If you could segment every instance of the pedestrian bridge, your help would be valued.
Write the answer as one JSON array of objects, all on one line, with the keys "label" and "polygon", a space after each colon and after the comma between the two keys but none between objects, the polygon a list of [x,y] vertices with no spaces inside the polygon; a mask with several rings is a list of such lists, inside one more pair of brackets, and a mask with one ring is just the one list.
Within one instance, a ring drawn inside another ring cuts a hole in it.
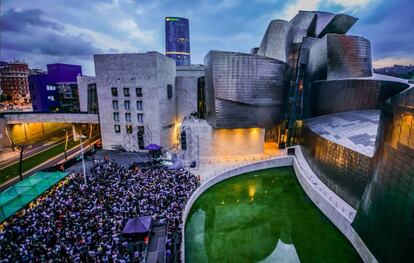
[{"label": "pedestrian bridge", "polygon": [[99,122],[98,114],[82,113],[57,113],[43,112],[45,113],[39,112],[5,112],[0,114],[0,118],[5,118],[8,125],[9,124],[36,123],[70,123],[79,124],[83,123],[94,124],[98,124]]}]

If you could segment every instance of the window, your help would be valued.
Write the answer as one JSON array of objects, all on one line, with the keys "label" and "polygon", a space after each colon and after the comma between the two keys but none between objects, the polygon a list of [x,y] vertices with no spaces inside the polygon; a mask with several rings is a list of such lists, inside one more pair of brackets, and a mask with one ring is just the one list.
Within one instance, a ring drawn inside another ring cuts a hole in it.
[{"label": "window", "polygon": [[142,113],[138,113],[137,116],[138,122],[144,122],[143,118],[143,114]]},{"label": "window", "polygon": [[37,111],[35,110],[37,110],[37,106],[35,105],[33,105],[33,110]]},{"label": "window", "polygon": [[173,89],[171,84],[168,84],[167,87],[167,93],[168,99],[171,99],[173,95]]},{"label": "window", "polygon": [[124,89],[123,87],[124,95],[125,97],[129,97],[130,96],[129,89],[130,88],[125,87]]},{"label": "window", "polygon": [[126,132],[129,134],[131,134],[133,130],[132,125],[128,124],[130,125],[126,125]]},{"label": "window", "polygon": [[131,122],[131,113],[125,113],[125,119],[127,122]]},{"label": "window", "polygon": [[56,90],[56,86],[51,85],[47,85],[46,88],[48,91],[55,91]]},{"label": "window", "polygon": [[145,130],[143,126],[139,126],[138,128],[138,132],[137,136],[139,149],[145,149],[144,136]]},{"label": "window", "polygon": [[55,100],[54,96],[49,96],[47,97],[49,101],[55,101]]},{"label": "window", "polygon": [[112,96],[116,97],[117,96],[118,96],[117,88],[116,87],[112,87],[111,90]]},{"label": "window", "polygon": [[114,112],[113,115],[114,122],[115,121],[119,121],[119,113],[118,112]]},{"label": "window", "polygon": [[34,100],[36,100],[36,97],[33,93],[32,98]]},{"label": "window", "polygon": [[142,97],[142,88],[136,88],[136,96],[138,97]]},{"label": "window", "polygon": [[137,101],[137,110],[143,110],[143,105],[142,101]]},{"label": "window", "polygon": [[118,101],[117,100],[113,100],[112,103],[113,110],[114,109],[118,109]]},{"label": "window", "polygon": [[116,133],[120,133],[121,132],[120,127],[120,125],[114,125],[115,134]]},{"label": "window", "polygon": [[186,131],[184,130],[182,130],[181,135],[181,149],[183,150],[187,150],[187,140]]},{"label": "window", "polygon": [[124,103],[125,110],[129,110],[130,108],[130,101],[126,100]]}]

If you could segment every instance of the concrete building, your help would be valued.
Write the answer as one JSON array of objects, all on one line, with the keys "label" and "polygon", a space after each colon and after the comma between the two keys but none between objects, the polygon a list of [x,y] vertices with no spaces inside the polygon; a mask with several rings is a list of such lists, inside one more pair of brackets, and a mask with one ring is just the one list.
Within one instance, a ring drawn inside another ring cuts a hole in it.
[{"label": "concrete building", "polygon": [[176,66],[176,87],[177,91],[176,95],[177,105],[177,121],[182,122],[186,116],[198,113],[198,103],[200,100],[199,95],[205,91],[203,91],[205,82],[205,74],[203,65],[193,65],[189,66]]},{"label": "concrete building", "polygon": [[28,64],[24,62],[17,61],[13,61],[8,63],[3,62],[0,66],[0,90],[2,90],[3,96],[7,96],[10,102],[17,105],[26,105],[30,104],[30,96],[28,80],[29,72]]},{"label": "concrete building", "polygon": [[77,81],[79,96],[79,106],[80,112],[97,113],[98,113],[98,103],[96,83],[96,77],[92,76],[77,76]]},{"label": "concrete building", "polygon": [[176,89],[175,84],[176,68],[174,60],[156,52],[146,52],[148,53],[94,55],[95,68],[101,130],[103,149],[118,149],[122,148],[128,151],[138,151],[143,150],[145,146],[151,143],[160,145],[167,149],[172,148],[177,141],[176,126]]},{"label": "concrete building", "polygon": [[47,74],[38,74],[29,76],[29,86],[31,95],[33,111],[38,112],[72,112],[79,111],[77,86],[76,79],[77,75],[82,75],[82,71],[81,66],[57,63],[56,64],[47,64]]}]

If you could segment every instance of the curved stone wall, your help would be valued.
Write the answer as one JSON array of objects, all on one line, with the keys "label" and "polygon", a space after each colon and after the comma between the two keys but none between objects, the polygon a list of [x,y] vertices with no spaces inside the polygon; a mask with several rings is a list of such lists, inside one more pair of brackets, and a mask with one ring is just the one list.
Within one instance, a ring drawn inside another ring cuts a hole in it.
[{"label": "curved stone wall", "polygon": [[385,102],[383,106],[380,120],[379,133],[377,140],[377,151],[374,158],[374,167],[373,174],[367,186],[356,217],[353,226],[370,249],[376,256],[380,262],[414,262],[414,134],[414,87]]},{"label": "curved stone wall", "polygon": [[371,110],[380,108],[381,102],[399,93],[408,87],[408,85],[403,83],[370,79],[349,79],[347,80],[315,81],[311,85],[311,93],[312,95],[308,104],[310,114],[309,117],[325,115],[340,112],[360,110]]},{"label": "curved stone wall", "polygon": [[215,128],[235,128],[270,127],[278,122],[282,118],[281,111],[285,94],[286,84],[285,78],[286,64],[275,59],[268,58],[263,56],[234,52],[210,51],[205,58],[206,88],[206,120]]}]

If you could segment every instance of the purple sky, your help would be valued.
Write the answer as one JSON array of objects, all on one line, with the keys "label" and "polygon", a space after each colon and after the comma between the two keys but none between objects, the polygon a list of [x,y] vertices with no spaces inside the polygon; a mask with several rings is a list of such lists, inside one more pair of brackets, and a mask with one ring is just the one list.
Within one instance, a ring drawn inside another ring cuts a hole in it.
[{"label": "purple sky", "polygon": [[0,8],[0,59],[5,61],[15,58],[27,61],[30,67],[45,68],[46,64],[59,62],[81,64],[86,75],[94,75],[92,56],[95,53],[140,52],[154,50],[164,53],[164,16],[182,16],[190,19],[190,31],[192,63],[203,63],[203,57],[211,49],[249,52],[251,47],[258,46],[269,22],[273,19],[281,18],[289,20],[300,10],[319,10],[346,13],[360,18],[348,34],[364,36],[371,41],[374,62],[374,66],[379,67],[396,64],[414,64],[414,6],[411,0],[300,0],[293,1],[279,0],[204,0],[197,1],[183,0],[40,0],[34,1],[20,0],[2,0]]}]

